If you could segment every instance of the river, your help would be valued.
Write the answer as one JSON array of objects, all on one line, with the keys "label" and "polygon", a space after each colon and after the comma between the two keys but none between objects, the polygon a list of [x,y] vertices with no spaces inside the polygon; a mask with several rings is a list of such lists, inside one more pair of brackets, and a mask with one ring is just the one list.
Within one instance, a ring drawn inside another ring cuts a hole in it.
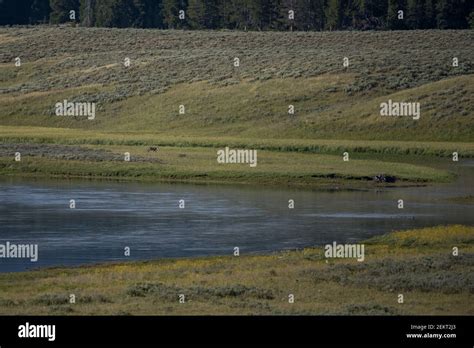
[{"label": "river", "polygon": [[[0,258],[0,272],[16,272],[44,266],[71,266],[110,261],[141,260],[162,258],[219,255],[231,255],[237,246],[241,254],[267,252],[313,246],[336,242],[341,243],[358,241],[392,231],[444,224],[474,224],[474,212],[471,205],[451,202],[450,198],[474,194],[474,162],[467,162],[457,168],[459,179],[452,183],[424,187],[392,188],[345,191],[311,190],[233,185],[156,184],[68,180],[0,179],[0,244],[38,244],[38,260],[11,258]],[[404,209],[399,209],[396,202],[400,199],[404,199]],[[290,198],[296,203],[294,209],[287,208]],[[69,207],[71,198],[75,200],[75,210]],[[126,247],[130,247],[130,256],[123,255]],[[184,209],[179,208],[179,200],[184,200]]]}]

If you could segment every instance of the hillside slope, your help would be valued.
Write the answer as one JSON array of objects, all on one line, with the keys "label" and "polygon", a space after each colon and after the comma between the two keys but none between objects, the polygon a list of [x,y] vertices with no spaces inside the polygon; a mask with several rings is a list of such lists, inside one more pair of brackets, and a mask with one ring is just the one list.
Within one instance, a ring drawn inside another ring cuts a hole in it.
[{"label": "hillside slope", "polygon": [[[148,30],[41,27],[36,29],[20,28],[0,28],[0,125],[79,128],[104,131],[147,132],[172,135],[260,138],[349,139],[431,141],[474,141],[473,117],[474,113],[473,81],[474,31],[356,32],[295,33],[192,32]],[[95,120],[54,116],[54,104],[64,100],[97,102],[97,116]],[[421,103],[421,118],[417,121],[407,118],[384,118],[379,115],[380,103],[390,100]],[[22,67],[14,67],[13,59],[21,56]],[[295,105],[295,115],[288,115],[288,105]],[[452,57],[459,58],[459,67],[452,67]],[[127,57],[132,60],[128,69],[122,64]],[[343,67],[343,57],[349,57],[349,67]],[[235,56],[240,59],[240,67],[233,66]],[[185,114],[179,115],[179,105],[185,106]]]}]

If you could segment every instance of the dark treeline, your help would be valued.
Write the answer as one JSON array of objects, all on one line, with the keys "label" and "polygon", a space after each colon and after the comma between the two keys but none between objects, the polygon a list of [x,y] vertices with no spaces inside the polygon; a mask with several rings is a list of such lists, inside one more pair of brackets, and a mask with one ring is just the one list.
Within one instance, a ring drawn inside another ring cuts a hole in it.
[{"label": "dark treeline", "polygon": [[0,0],[0,25],[17,24],[30,24],[74,22],[86,26],[192,29],[284,30],[313,30],[426,29],[430,28],[449,29],[474,28],[474,0],[469,0]]}]

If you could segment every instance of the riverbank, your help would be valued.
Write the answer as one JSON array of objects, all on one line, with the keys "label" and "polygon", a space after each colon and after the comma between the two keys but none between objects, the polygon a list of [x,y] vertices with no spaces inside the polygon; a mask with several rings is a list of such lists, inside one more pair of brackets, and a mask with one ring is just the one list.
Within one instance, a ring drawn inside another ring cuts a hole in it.
[{"label": "riverbank", "polygon": [[[30,151],[20,151],[18,144],[6,145],[11,153],[10,157],[0,157],[0,176],[47,178],[73,178],[155,182],[178,182],[216,184],[224,183],[337,188],[363,188],[389,186],[407,186],[449,182],[456,177],[451,172],[422,165],[376,160],[382,156],[373,155],[373,159],[351,159],[345,162],[342,156],[258,151],[258,162],[255,167],[245,163],[235,164],[222,164],[217,162],[217,149],[206,148],[160,147],[157,152],[148,152],[145,146],[108,146],[100,145],[91,147],[79,146],[63,146],[58,149],[54,146],[34,145],[29,146],[40,148],[43,153],[32,155]],[[21,161],[14,161],[14,153],[22,153]],[[123,160],[128,153],[131,161]],[[377,175],[383,179],[377,180]]]},{"label": "riverbank", "polygon": [[[445,167],[457,165],[451,158],[454,151],[458,151],[461,161],[474,155],[474,145],[467,143],[406,142],[380,141],[314,140],[211,138],[187,138],[165,137],[149,134],[129,134],[99,133],[82,130],[16,127],[5,127],[0,130],[0,176],[77,178],[143,181],[158,181],[204,183],[242,183],[268,185],[340,188],[354,188],[380,186],[407,186],[451,181],[455,177],[453,172],[432,167],[433,162],[445,162]],[[255,150],[257,154],[255,166],[245,163],[218,163],[217,152],[227,147],[231,149]],[[392,180],[374,180],[381,175]],[[19,161],[14,160],[16,154],[22,155]]]},{"label": "riverbank", "polygon": [[[249,255],[213,257],[178,259],[164,259],[155,261],[106,264],[73,268],[53,268],[29,272],[0,274],[0,314],[9,315],[128,315],[267,314],[331,315],[335,314],[358,315],[473,315],[474,227],[453,225],[390,233],[364,241],[365,257],[363,263],[352,259],[326,259],[322,247],[262,255]],[[75,295],[76,303],[70,304],[71,293]],[[453,256],[453,247],[458,247],[459,255]],[[184,304],[179,301],[179,294],[184,294]],[[289,295],[294,295],[294,303],[289,303]],[[403,295],[403,303],[399,303],[399,294]]]}]

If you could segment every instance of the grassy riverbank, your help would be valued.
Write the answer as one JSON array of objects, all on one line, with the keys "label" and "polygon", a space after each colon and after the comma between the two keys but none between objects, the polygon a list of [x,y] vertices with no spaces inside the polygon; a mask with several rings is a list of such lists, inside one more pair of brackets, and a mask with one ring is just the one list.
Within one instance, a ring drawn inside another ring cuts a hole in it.
[{"label": "grassy riverbank", "polygon": [[[218,183],[272,184],[295,186],[366,187],[385,185],[407,185],[446,182],[453,179],[454,175],[447,171],[433,168],[422,164],[431,162],[430,158],[421,157],[413,164],[390,161],[389,156],[379,153],[371,154],[368,159],[362,157],[368,153],[361,152],[349,153],[349,161],[343,161],[343,155],[303,152],[258,150],[257,167],[252,167],[248,164],[218,164],[216,152],[218,148],[198,147],[160,146],[158,152],[150,152],[146,146],[134,145],[73,145],[18,143],[0,144],[0,176],[80,178],[111,179],[149,181],[172,181]],[[396,178],[396,183],[377,183],[373,178],[380,174]],[[21,153],[21,161],[14,161],[15,153]],[[124,161],[125,153],[130,153],[130,161]],[[451,160],[445,157],[446,163]]]},{"label": "grassy riverbank", "polygon": [[[474,227],[454,225],[396,232],[365,241],[365,259],[362,263],[352,259],[331,259],[326,263],[322,247],[263,255],[246,255],[243,249],[239,257],[232,256],[230,249],[229,256],[119,263],[73,268],[58,268],[11,274],[0,274],[0,314],[85,315],[192,314],[306,314],[393,315],[397,314],[474,315],[474,261]],[[76,295],[76,304],[69,303],[70,294]],[[179,303],[179,294],[185,294],[186,303]],[[291,305],[288,300],[289,294],[294,294],[295,302]],[[459,248],[459,256],[452,256],[453,247]],[[405,303],[398,303],[398,294],[403,294]]]},{"label": "grassy riverbank", "polygon": [[[448,164],[453,164],[451,157],[456,150],[460,155],[460,161],[474,157],[474,143],[415,142],[336,140],[250,139],[226,137],[222,138],[161,136],[148,133],[104,133],[86,130],[33,127],[7,127],[0,128],[0,176],[19,176],[110,179],[149,181],[174,181],[191,182],[269,184],[301,186],[355,187],[381,185],[373,180],[375,175],[382,174],[396,178],[395,185],[405,185],[446,182],[455,178],[452,173],[431,167],[434,160]],[[236,164],[224,165],[217,163],[217,150],[226,147],[258,150],[257,166],[253,168],[246,164]],[[21,161],[13,161],[16,152],[22,153]],[[124,161],[124,155],[127,151],[131,156],[130,162]],[[158,146],[158,152],[147,151],[150,146]],[[346,151],[349,155],[349,161],[343,161],[343,155]]]}]

